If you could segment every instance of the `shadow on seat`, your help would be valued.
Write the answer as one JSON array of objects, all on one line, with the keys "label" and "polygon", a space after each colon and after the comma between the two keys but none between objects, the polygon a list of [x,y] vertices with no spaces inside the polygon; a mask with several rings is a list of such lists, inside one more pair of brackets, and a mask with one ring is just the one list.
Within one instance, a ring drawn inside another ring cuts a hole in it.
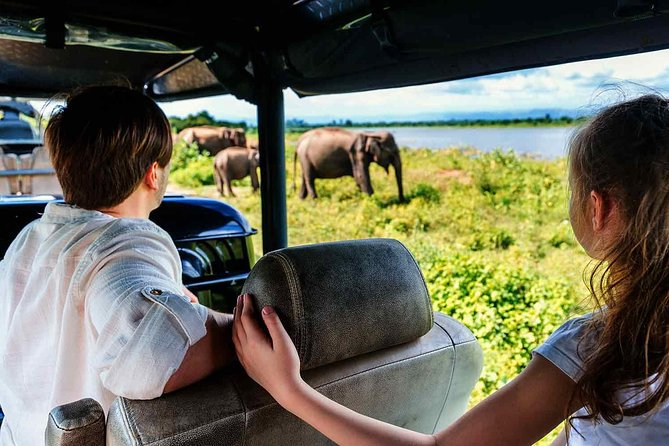
[{"label": "shadow on seat", "polygon": [[[253,293],[259,307],[273,304],[295,344],[301,360],[304,379],[323,394],[361,413],[410,429],[426,433],[445,428],[465,411],[471,391],[481,371],[482,355],[479,345],[469,330],[449,316],[432,312],[431,303],[421,272],[412,256],[400,242],[387,239],[371,239],[291,247],[270,253],[259,260],[249,275],[243,291]],[[203,381],[153,400],[141,401],[116,398],[109,411],[105,435],[99,430],[99,419],[82,409],[84,400],[56,408],[51,412],[47,434],[47,445],[152,445],[266,444],[280,445],[331,444],[328,439],[283,409],[237,366],[232,366]],[[75,436],[78,429],[93,432],[90,436]],[[64,413],[72,413],[73,419],[65,420]],[[76,410],[66,410],[70,405],[77,405]]]}]

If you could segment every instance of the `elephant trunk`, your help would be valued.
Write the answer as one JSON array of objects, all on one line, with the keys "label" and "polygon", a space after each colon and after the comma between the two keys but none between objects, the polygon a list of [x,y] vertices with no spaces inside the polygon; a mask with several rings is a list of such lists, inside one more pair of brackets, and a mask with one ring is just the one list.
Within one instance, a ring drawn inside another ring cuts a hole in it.
[{"label": "elephant trunk", "polygon": [[403,188],[402,181],[402,168],[401,159],[399,153],[397,153],[392,162],[394,169],[397,183],[399,200],[401,202],[405,201],[404,200]]}]

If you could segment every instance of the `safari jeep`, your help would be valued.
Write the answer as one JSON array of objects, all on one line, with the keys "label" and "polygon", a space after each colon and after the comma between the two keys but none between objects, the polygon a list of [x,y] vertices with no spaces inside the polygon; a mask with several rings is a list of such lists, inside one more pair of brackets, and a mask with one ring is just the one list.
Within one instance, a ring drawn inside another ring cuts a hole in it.
[{"label": "safari jeep", "polygon": [[[443,428],[463,413],[482,366],[481,349],[465,326],[443,314],[433,313],[421,273],[408,250],[394,240],[349,241],[289,248],[287,239],[283,90],[289,87],[300,96],[351,92],[438,82],[518,69],[669,47],[669,2],[647,0],[566,0],[551,3],[482,1],[390,0],[249,0],[241,2],[181,2],[140,0],[111,2],[0,0],[0,95],[42,99],[81,85],[127,83],[159,102],[226,94],[257,105],[261,178],[263,256],[253,267],[242,287],[278,309],[300,353],[306,380],[324,394],[358,411],[407,428],[429,433]],[[119,397],[109,409],[87,399],[52,408],[45,433],[48,445],[89,445],[328,444],[327,439],[283,410],[236,365],[192,386],[151,401],[134,401]],[[210,305],[218,305],[214,280],[223,278],[225,286],[238,287],[252,264],[247,245],[252,229],[232,208],[195,199],[168,198],[153,219],[171,233],[181,250],[185,274],[192,274],[191,287],[212,291]],[[0,201],[3,240],[11,240],[24,224],[37,217],[44,202],[30,197],[27,202]]]}]

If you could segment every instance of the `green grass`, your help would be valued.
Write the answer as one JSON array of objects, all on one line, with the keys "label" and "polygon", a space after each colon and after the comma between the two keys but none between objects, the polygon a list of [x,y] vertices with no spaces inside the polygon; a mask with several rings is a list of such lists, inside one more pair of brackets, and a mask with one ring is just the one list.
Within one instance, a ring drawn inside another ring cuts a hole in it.
[{"label": "green grass", "polygon": [[[472,396],[472,405],[509,381],[523,369],[531,358],[531,351],[565,320],[588,309],[581,277],[588,258],[575,240],[568,221],[565,160],[546,161],[522,157],[510,152],[480,153],[474,149],[402,150],[406,203],[398,203],[394,174],[387,175],[378,165],[370,168],[375,194],[370,197],[360,194],[351,177],[316,181],[319,199],[300,201],[292,187],[292,163],[296,134],[290,134],[286,143],[288,227],[289,245],[371,237],[390,237],[402,241],[415,256],[425,275],[435,309],[452,315],[469,327],[481,342],[485,357],[484,370]],[[213,185],[197,181],[211,165],[200,158],[177,169],[173,178],[190,187],[191,193],[212,197],[218,196]],[[260,196],[252,192],[247,178],[233,186],[238,196],[224,200],[243,212],[255,228],[261,229]],[[261,255],[261,239],[259,235],[254,242],[257,256]]]}]

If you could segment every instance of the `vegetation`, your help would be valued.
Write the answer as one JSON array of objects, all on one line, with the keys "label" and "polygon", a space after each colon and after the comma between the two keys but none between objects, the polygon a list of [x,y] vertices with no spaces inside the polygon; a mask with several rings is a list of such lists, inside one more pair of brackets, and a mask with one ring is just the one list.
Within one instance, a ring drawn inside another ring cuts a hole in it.
[{"label": "vegetation", "polygon": [[[548,114],[540,118],[508,119],[458,119],[423,121],[387,121],[365,122],[354,122],[350,119],[344,120],[334,120],[328,123],[310,124],[301,119],[290,119],[286,121],[286,128],[288,132],[301,133],[310,129],[321,127],[325,125],[352,128],[397,127],[547,127],[557,127],[577,125],[585,121],[585,117],[575,118],[564,116],[555,119]],[[185,118],[171,117],[169,119],[174,131],[178,132],[184,128],[193,126],[210,125],[233,127],[242,127],[252,134],[256,133],[256,128],[249,126],[244,122],[234,122],[217,120],[206,111],[202,111],[195,115],[189,115]]]},{"label": "vegetation", "polygon": [[[588,259],[574,239],[568,219],[565,160],[548,161],[521,157],[512,152],[480,153],[474,149],[416,150],[402,149],[404,181],[408,203],[398,203],[394,175],[387,176],[379,166],[372,165],[370,170],[376,195],[370,197],[360,194],[351,177],[332,180],[317,180],[319,200],[299,200],[292,186],[292,155],[297,134],[289,134],[287,140],[287,178],[289,241],[291,245],[345,239],[372,237],[391,237],[402,241],[415,256],[425,275],[435,309],[451,315],[471,329],[480,341],[485,355],[484,371],[471,399],[474,404],[516,376],[530,360],[532,351],[567,318],[587,311],[586,291],[580,280]],[[177,151],[175,159],[194,158],[192,165],[181,161],[175,167],[174,181],[190,188],[189,192],[208,196],[218,196],[208,180],[199,182],[209,168],[196,154]],[[260,196],[251,192],[248,178],[234,185],[238,197],[225,200],[245,213],[254,227],[261,228]],[[257,256],[261,251],[259,236],[256,240]]]},{"label": "vegetation", "polygon": [[288,130],[295,132],[303,132],[312,128],[322,127],[324,125],[354,128],[397,127],[547,127],[559,127],[577,125],[583,122],[586,118],[582,117],[576,118],[565,116],[554,118],[547,114],[543,117],[538,118],[508,119],[456,119],[440,120],[418,121],[386,121],[364,122],[354,122],[350,120],[334,120],[326,124],[309,124],[300,119],[291,119],[285,122]]},{"label": "vegetation", "polygon": [[209,125],[231,127],[240,127],[246,129],[247,125],[245,121],[241,121],[237,122],[231,121],[217,120],[206,111],[204,110],[194,115],[190,114],[184,118],[174,117],[169,118],[170,123],[174,132],[177,133],[183,129],[189,127],[205,125]]}]

